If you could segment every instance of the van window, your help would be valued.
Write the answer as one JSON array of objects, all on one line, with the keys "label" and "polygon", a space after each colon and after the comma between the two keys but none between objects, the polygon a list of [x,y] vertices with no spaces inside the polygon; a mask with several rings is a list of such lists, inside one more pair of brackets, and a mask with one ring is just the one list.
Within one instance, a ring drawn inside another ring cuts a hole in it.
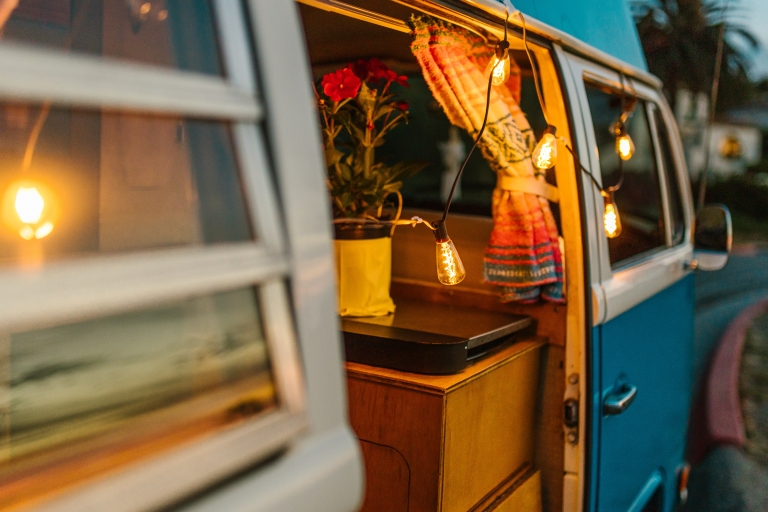
[{"label": "van window", "polygon": [[0,336],[0,354],[6,354],[0,374],[9,374],[9,397],[4,422],[0,423],[0,484],[15,480],[17,485],[5,490],[4,505],[21,502],[45,491],[51,483],[44,471],[32,478],[26,472],[60,466],[53,478],[61,479],[90,477],[139,457],[141,452],[155,446],[172,445],[269,410],[276,404],[275,389],[271,375],[257,297],[252,288],[220,293],[94,320],[11,334],[4,342]]},{"label": "van window", "polygon": [[[50,233],[40,232],[40,223],[33,223],[38,251],[37,260],[50,260],[61,256],[97,252],[120,252],[151,248],[245,241],[253,238],[236,164],[229,123],[195,119],[81,110],[55,107],[48,113],[40,105],[0,103],[0,190],[15,197],[3,197],[4,207],[18,209],[19,192],[13,185],[27,183],[25,190],[39,189],[47,201],[55,202],[56,211],[50,221]],[[20,231],[30,229],[28,224],[19,223],[14,229],[0,229],[0,264],[23,263],[27,256],[24,249],[31,242]],[[27,170],[21,167],[28,150],[31,158]],[[37,124],[42,126],[35,145],[33,133]],[[5,211],[5,217],[17,213]]]},{"label": "van window", "polygon": [[658,134],[660,152],[663,164],[669,199],[671,243],[673,246],[682,243],[684,239],[685,229],[685,223],[683,211],[681,192],[677,170],[672,154],[669,135],[669,132],[659,109],[656,105],[652,105],[652,109],[654,113],[654,119]]},{"label": "van window", "polygon": [[[306,427],[304,390],[287,285],[291,275],[266,139],[245,5],[241,2],[97,0],[24,0],[0,15],[0,64],[13,64],[14,73],[0,73],[0,305],[0,506],[66,498],[70,510],[110,510],[115,494],[135,497],[122,508],[130,511],[163,509],[276,453],[300,436]],[[170,475],[174,475],[172,486],[148,485]],[[229,81],[220,77],[224,68],[236,71]]]},{"label": "van window", "polygon": [[151,2],[140,0],[23,0],[14,8],[4,26],[0,18],[0,40],[23,43],[57,49],[67,52],[91,54],[112,58],[215,75],[223,75],[212,9],[209,0],[155,0]]},{"label": "van window", "polygon": [[[610,261],[613,269],[630,263],[640,256],[666,245],[659,174],[644,100],[639,100],[632,115],[627,122],[628,132],[635,145],[635,154],[630,160],[623,162],[623,185],[614,193],[622,224],[622,232],[620,236],[608,240]],[[594,128],[603,186],[605,188],[617,184],[621,178],[620,161],[615,149],[615,139],[611,127],[621,115],[621,99],[620,94],[589,83],[585,85]]]}]

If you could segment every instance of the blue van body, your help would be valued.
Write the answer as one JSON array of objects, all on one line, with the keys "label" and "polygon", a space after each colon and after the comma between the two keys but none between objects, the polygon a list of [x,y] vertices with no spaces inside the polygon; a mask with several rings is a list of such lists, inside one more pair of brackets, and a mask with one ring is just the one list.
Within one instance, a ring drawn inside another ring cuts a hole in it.
[{"label": "blue van body", "polygon": [[[672,510],[677,502],[679,472],[685,455],[686,433],[692,394],[694,282],[692,275],[688,275],[610,320],[594,327],[586,344],[589,363],[588,394],[592,397],[585,405],[590,407],[588,423],[589,434],[585,511],[641,511],[653,502],[658,510]],[[526,14],[637,68],[647,71],[647,65],[628,3],[624,0],[571,2],[566,0],[518,0],[514,6]],[[603,405],[607,397],[622,387],[631,385],[638,389],[637,397],[630,409],[620,415],[610,416],[603,413]],[[601,269],[592,268],[590,272],[594,275]]]},{"label": "blue van body", "polygon": [[551,26],[642,70],[647,70],[647,65],[634,23],[626,0],[585,0],[576,2],[567,0],[518,0],[513,2],[515,7],[525,14]]}]

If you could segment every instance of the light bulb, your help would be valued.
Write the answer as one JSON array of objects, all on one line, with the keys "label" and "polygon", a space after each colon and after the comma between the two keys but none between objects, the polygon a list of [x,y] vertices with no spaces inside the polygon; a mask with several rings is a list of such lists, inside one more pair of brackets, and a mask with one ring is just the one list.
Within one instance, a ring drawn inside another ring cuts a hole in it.
[{"label": "light bulb", "polygon": [[625,161],[631,159],[634,153],[635,149],[634,143],[628,133],[625,132],[617,137],[616,142],[616,151],[621,159]]},{"label": "light bulb", "polygon": [[505,83],[509,79],[511,72],[511,67],[509,53],[508,51],[509,45],[508,41],[504,40],[498,43],[496,47],[494,56],[491,59],[486,71],[487,75],[492,76],[491,81],[494,86],[499,86]]},{"label": "light bulb", "polygon": [[615,150],[616,152],[622,160],[626,161],[632,158],[635,150],[634,144],[626,129],[626,125],[622,119],[620,119],[609,128],[616,138],[615,145]]},{"label": "light bulb", "polygon": [[436,260],[438,280],[445,285],[454,285],[460,283],[466,277],[466,272],[454,244],[447,233],[447,229],[443,221],[439,221],[435,223],[436,231],[435,230],[436,245]]},{"label": "light bulb", "polygon": [[492,75],[492,84],[495,86],[499,86],[507,82],[511,72],[510,61],[508,54],[506,56],[500,59],[495,55],[491,60],[487,72]]},{"label": "light bulb", "polygon": [[28,180],[16,181],[9,186],[4,195],[2,205],[2,217],[5,225],[25,240],[41,239],[46,237],[53,232],[59,211],[56,198],[49,188],[39,182]]},{"label": "light bulb", "polygon": [[622,228],[618,209],[613,196],[613,191],[603,192],[604,200],[604,227],[607,238],[616,238],[621,234]]},{"label": "light bulb", "polygon": [[16,193],[14,206],[19,219],[26,224],[36,224],[40,219],[45,205],[45,201],[39,191],[36,187],[28,187],[20,186]]},{"label": "light bulb", "polygon": [[538,168],[544,170],[552,168],[555,164],[557,159],[557,140],[555,135],[556,131],[554,126],[549,126],[533,151],[532,158],[534,165]]}]

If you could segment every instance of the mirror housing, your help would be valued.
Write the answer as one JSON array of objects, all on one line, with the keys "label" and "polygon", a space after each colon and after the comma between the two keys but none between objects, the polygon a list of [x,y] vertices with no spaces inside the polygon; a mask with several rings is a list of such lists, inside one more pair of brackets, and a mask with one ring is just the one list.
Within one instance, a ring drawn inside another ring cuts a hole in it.
[{"label": "mirror housing", "polygon": [[727,263],[732,243],[732,222],[730,213],[727,207],[723,205],[706,205],[696,216],[694,235],[694,250],[692,267],[705,271],[712,271],[722,269]]}]

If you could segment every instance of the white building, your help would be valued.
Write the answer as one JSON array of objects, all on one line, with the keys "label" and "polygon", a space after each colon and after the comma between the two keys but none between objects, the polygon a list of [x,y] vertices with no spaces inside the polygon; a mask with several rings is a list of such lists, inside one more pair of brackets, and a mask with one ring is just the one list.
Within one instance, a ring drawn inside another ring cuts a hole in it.
[{"label": "white building", "polygon": [[[743,174],[747,168],[760,162],[762,158],[762,145],[763,137],[761,128],[768,128],[768,118],[764,127],[755,117],[756,109],[751,108],[726,113],[720,120],[712,125],[709,131],[709,161],[710,179],[724,178],[731,175]],[[706,148],[704,142],[707,137],[707,121],[709,113],[709,97],[702,93],[694,94],[686,90],[679,90],[676,99],[675,112],[683,142],[690,174],[696,180],[706,164]]]}]

